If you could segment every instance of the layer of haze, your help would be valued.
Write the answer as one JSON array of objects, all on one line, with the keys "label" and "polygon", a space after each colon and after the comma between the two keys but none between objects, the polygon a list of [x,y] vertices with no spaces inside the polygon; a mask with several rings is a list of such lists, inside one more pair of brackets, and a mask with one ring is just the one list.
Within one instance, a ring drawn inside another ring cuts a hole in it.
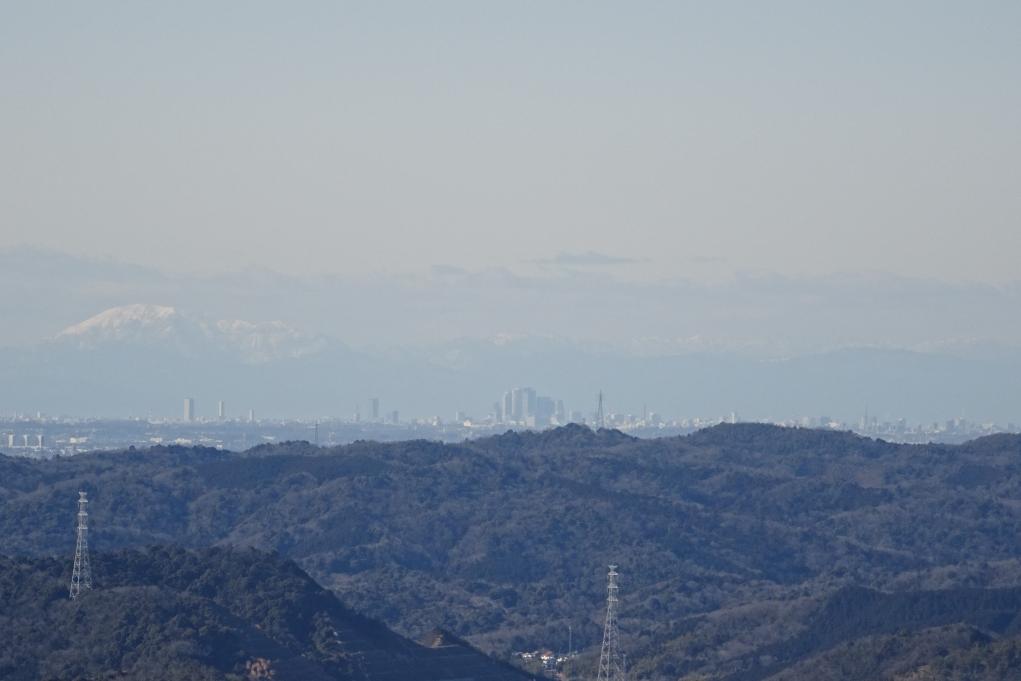
[{"label": "layer of haze", "polygon": [[636,279],[682,276],[705,280],[747,270],[810,276],[875,269],[906,276],[999,283],[1015,278],[1021,208],[1021,2],[897,2],[640,2],[6,3],[0,11],[0,247],[27,244],[196,273],[264,266],[284,272],[414,272],[439,264],[476,268],[540,269],[552,263],[614,267]]}]

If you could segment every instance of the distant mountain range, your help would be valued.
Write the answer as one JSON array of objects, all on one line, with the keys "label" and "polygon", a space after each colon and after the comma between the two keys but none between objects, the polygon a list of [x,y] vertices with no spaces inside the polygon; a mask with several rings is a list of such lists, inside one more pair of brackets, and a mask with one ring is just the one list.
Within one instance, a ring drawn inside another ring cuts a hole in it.
[{"label": "distant mountain range", "polygon": [[419,274],[299,276],[260,270],[191,275],[37,249],[15,247],[0,254],[0,413],[42,413],[93,416],[179,416],[183,396],[195,396],[199,415],[213,416],[215,402],[224,398],[238,415],[253,407],[258,415],[344,417],[378,396],[386,412],[450,419],[456,411],[483,418],[506,389],[523,385],[564,401],[570,411],[592,412],[601,389],[611,412],[714,418],[737,412],[740,417],[781,419],[823,415],[854,422],[866,412],[880,418],[931,422],[957,417],[1004,424],[1021,421],[1021,326],[1019,285],[986,286],[905,279],[881,274],[795,279],[769,275],[743,275],[728,283],[705,285],[683,279],[654,282],[621,281],[606,273],[553,269],[531,274],[439,267]]},{"label": "distant mountain range", "polygon": [[646,409],[666,416],[715,418],[735,412],[742,418],[779,420],[807,416],[828,416],[854,422],[865,413],[892,420],[900,417],[927,422],[962,416],[976,421],[1021,422],[1021,353],[1006,350],[974,356],[877,348],[856,348],[784,358],[765,358],[729,353],[634,354],[572,341],[508,335],[403,348],[395,346],[359,349],[281,321],[253,321],[209,317],[159,303],[113,307],[72,325],[34,346],[0,349],[0,384],[10,387],[0,394],[0,411],[97,416],[179,416],[183,396],[196,397],[199,415],[213,416],[215,403],[222,398],[240,415],[252,407],[259,415],[345,417],[368,409],[369,398],[380,397],[384,411],[398,410],[403,416],[452,418],[456,410],[483,419],[506,389],[530,385],[543,394],[564,400],[568,409],[591,414],[599,391],[605,391],[608,412],[641,414]]}]

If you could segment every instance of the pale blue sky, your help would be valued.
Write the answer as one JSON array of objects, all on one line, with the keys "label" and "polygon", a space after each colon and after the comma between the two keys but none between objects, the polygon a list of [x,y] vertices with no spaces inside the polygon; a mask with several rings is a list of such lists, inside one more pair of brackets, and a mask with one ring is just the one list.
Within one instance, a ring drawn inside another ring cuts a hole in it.
[{"label": "pale blue sky", "polygon": [[80,3],[8,2],[0,4],[0,247],[28,244],[188,271],[269,267],[288,272],[408,272],[441,265],[535,269],[563,254],[606,254],[634,262],[597,265],[635,277],[684,276],[709,279],[734,271],[774,271],[793,276],[876,269],[910,276],[1001,282],[1014,279],[1021,237],[1021,2],[644,2]]}]

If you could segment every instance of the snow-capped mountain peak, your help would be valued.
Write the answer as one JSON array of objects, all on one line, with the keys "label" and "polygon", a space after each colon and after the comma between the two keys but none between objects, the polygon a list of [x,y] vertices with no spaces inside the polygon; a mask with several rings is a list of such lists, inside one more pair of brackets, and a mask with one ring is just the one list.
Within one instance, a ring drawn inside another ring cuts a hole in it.
[{"label": "snow-capped mountain peak", "polygon": [[293,328],[280,321],[256,322],[232,319],[212,320],[180,312],[173,307],[153,304],[130,304],[109,309],[61,331],[56,337],[57,342],[72,343],[81,347],[97,347],[116,344],[146,345],[175,350],[187,355],[199,355],[209,351],[227,352],[246,362],[258,363],[313,354],[323,349],[327,343],[325,339]]},{"label": "snow-capped mountain peak", "polygon": [[108,309],[96,315],[62,330],[57,337],[86,337],[100,335],[110,338],[116,338],[134,334],[141,330],[165,330],[172,326],[179,315],[173,307],[149,304],[131,304]]}]

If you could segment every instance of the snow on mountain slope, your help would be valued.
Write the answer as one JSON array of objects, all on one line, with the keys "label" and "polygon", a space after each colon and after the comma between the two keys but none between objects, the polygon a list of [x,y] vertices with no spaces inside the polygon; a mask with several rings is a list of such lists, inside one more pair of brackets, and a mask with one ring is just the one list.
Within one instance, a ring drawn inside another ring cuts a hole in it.
[{"label": "snow on mountain slope", "polygon": [[279,321],[255,322],[240,320],[210,320],[180,312],[173,307],[150,304],[132,304],[109,309],[81,322],[65,328],[55,338],[56,342],[71,343],[84,348],[91,348],[123,343],[147,345],[173,349],[189,355],[200,354],[212,350],[235,354],[239,360],[251,363],[260,363],[280,359],[301,357],[317,353],[326,347],[327,339],[302,332]]},{"label": "snow on mountain slope", "polygon": [[132,304],[106,310],[84,321],[66,328],[58,334],[57,338],[67,338],[72,337],[84,339],[120,340],[131,339],[146,335],[151,337],[165,335],[173,332],[176,327],[180,325],[180,316],[173,307],[148,304]]}]

